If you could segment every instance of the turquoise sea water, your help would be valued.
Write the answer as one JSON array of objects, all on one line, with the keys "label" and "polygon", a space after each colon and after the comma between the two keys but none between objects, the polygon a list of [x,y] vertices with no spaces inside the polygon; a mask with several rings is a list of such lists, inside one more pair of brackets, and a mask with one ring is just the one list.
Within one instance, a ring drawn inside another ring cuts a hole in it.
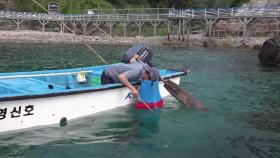
[{"label": "turquoise sea water", "polygon": [[[0,134],[0,157],[47,158],[54,157],[58,158],[95,157],[104,157],[142,158],[146,157],[167,158],[280,158],[280,69],[270,68],[263,68],[259,66],[256,52],[241,50],[226,50],[195,48],[153,47],[154,54],[153,63],[160,68],[188,66],[192,72],[182,78],[181,85],[205,104],[209,111],[205,113],[184,107],[173,98],[169,97],[165,99],[164,110],[152,112],[134,110],[133,105],[101,113],[69,122],[65,127],[52,126],[30,130]],[[0,44],[0,72],[21,71],[68,68],[97,65],[103,64],[95,55],[82,45],[58,45],[36,44]],[[99,45],[94,47],[106,61],[113,64],[121,59],[122,53],[129,46],[105,46]]]}]

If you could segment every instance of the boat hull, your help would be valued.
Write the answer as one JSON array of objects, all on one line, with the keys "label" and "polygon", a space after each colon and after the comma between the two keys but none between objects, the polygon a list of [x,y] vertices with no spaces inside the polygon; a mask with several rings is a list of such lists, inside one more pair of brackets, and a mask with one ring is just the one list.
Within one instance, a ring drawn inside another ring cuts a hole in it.
[{"label": "boat hull", "polygon": [[[68,120],[72,120],[104,111],[113,109],[119,107],[124,106],[135,103],[136,99],[128,95],[130,91],[125,87],[116,87],[118,88],[106,89],[98,91],[80,93],[65,95],[46,97],[42,97],[27,99],[21,99],[17,100],[5,101],[0,102],[0,132],[4,132],[29,128],[33,127],[50,125],[55,124],[59,124],[62,118],[66,118]],[[160,93],[162,97],[169,95],[169,93],[164,87],[162,81],[159,84]],[[180,80],[180,76],[170,79],[175,83],[179,84]]]}]

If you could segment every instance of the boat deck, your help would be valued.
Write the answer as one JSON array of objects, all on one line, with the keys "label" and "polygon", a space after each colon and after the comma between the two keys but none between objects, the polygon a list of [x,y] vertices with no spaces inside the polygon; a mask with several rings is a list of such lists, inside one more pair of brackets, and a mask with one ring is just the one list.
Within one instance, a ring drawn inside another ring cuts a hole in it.
[{"label": "boat deck", "polygon": [[[7,97],[38,95],[58,93],[72,92],[75,91],[90,90],[108,88],[122,85],[120,84],[101,85],[100,77],[102,72],[106,67],[106,65],[101,66],[81,68],[70,69],[56,70],[40,71],[26,72],[4,73],[0,73],[0,99]],[[163,78],[170,77],[176,75],[183,75],[184,72],[175,71],[171,70],[164,69],[159,72]],[[77,75],[82,72],[85,74],[86,82],[79,82],[77,79]]]}]

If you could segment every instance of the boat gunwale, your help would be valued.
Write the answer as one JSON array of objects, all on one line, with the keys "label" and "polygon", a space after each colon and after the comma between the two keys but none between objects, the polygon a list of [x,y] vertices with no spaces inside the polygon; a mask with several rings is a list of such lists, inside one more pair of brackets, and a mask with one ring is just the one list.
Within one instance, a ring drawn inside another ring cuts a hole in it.
[{"label": "boat gunwale", "polygon": [[[92,92],[96,92],[108,90],[120,88],[125,87],[123,84],[115,84],[115,85],[102,88],[94,89],[81,89],[70,91],[57,92],[53,93],[41,94],[25,95],[19,96],[11,96],[0,98],[0,102],[10,101],[21,100],[33,99],[42,98],[54,97],[61,96],[74,95],[79,94]],[[162,78],[164,79],[168,79],[175,78],[181,76],[183,76],[187,74],[187,72],[180,72],[180,71],[176,73],[176,74],[164,77]],[[140,83],[141,82],[136,82],[132,84],[135,85],[139,85]]]}]

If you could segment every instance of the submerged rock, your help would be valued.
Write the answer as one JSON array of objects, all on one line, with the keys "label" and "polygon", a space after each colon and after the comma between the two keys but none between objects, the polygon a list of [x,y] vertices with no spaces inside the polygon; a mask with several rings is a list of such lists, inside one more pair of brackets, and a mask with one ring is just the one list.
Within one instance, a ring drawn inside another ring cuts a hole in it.
[{"label": "submerged rock", "polygon": [[280,36],[276,36],[272,38],[265,41],[258,56],[259,60],[260,60],[260,64],[266,66],[280,66]]},{"label": "submerged rock", "polygon": [[203,46],[206,48],[215,48],[216,46],[216,42],[214,40],[210,39],[206,39],[203,43]]}]

